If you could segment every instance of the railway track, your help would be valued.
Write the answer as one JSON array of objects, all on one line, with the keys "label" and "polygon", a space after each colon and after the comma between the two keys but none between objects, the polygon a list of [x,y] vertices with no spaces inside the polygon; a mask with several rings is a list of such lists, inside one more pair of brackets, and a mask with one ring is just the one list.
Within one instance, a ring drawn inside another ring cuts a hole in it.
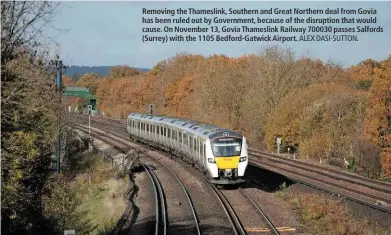
[{"label": "railway track", "polygon": [[277,235],[279,235],[280,234],[277,228],[276,227],[266,214],[259,206],[250,195],[246,193],[243,189],[239,189],[240,193],[243,195],[251,202],[258,213],[262,218],[269,228],[272,234]]},{"label": "railway track", "polygon": [[[334,194],[341,195],[347,199],[387,213],[391,214],[391,184],[384,182],[366,178],[329,167],[317,165],[277,155],[264,152],[249,148],[250,159],[250,163],[257,166],[286,176],[300,183]],[[112,121],[108,119],[104,120],[94,117],[92,121],[110,126],[117,133],[111,133],[120,136],[127,136],[126,125],[126,121],[122,121],[118,120]],[[86,116],[80,118],[86,120]]]},{"label": "railway track", "polygon": [[299,160],[293,159],[286,157],[279,156],[275,154],[271,154],[266,152],[252,149],[250,149],[249,153],[255,156],[260,156],[258,157],[266,156],[274,161],[299,168],[305,170],[310,170],[314,171],[318,174],[323,175],[328,177],[345,181],[351,183],[364,186],[373,189],[387,193],[391,193],[391,184],[386,182],[371,179],[367,178],[331,167],[313,164]]},{"label": "railway track", "polygon": [[[229,195],[230,193],[219,189],[215,186],[213,184],[209,184],[213,190],[214,193],[217,199],[220,203],[228,219],[234,233],[239,235],[242,234],[260,234],[258,233],[267,234],[280,234],[273,224],[259,206],[255,202],[245,191],[240,189],[232,191],[234,195]],[[163,163],[161,163],[176,177],[182,186],[187,195],[187,191],[176,175]],[[249,208],[249,211],[244,211],[243,212],[243,208],[237,208],[244,205],[247,208]],[[237,204],[238,200],[238,196],[242,195],[240,202],[243,204],[239,205]],[[192,209],[193,217],[197,217],[193,206]],[[115,134],[120,138],[126,138],[126,136],[119,134]],[[250,211],[254,218],[249,219],[248,214]],[[189,204],[193,203],[188,195],[188,200]],[[199,227],[197,227],[197,234],[201,234]],[[241,221],[244,221],[244,224],[246,224],[247,230]],[[96,134],[95,130],[92,130],[91,133]],[[249,225],[252,221],[253,229]],[[157,178],[158,177],[153,177],[153,172],[152,174],[152,178]],[[158,216],[155,221],[159,220]],[[236,203],[236,207],[232,205]],[[162,219],[162,215],[160,218],[160,222]],[[241,213],[240,217],[237,215]],[[155,206],[158,208],[158,205]],[[81,128],[80,126],[77,128]],[[83,126],[84,130],[86,130]],[[157,179],[155,179],[156,183]]]},{"label": "railway track", "polygon": [[[181,221],[181,223],[185,223],[189,227],[188,231],[192,230],[191,234],[201,234],[199,223],[191,198],[178,176],[167,166],[163,163],[157,161],[154,157],[150,156],[145,152],[141,153],[143,159],[140,163],[148,174],[153,185],[156,211],[155,226],[155,234],[182,234],[182,232],[178,232],[176,228],[177,222],[178,214],[185,216],[190,215],[185,218],[193,217],[192,226],[190,221]],[[113,146],[122,152],[128,152],[129,149],[133,147],[126,143],[126,141],[122,141],[119,139],[115,139],[105,136],[94,130],[90,130],[91,136],[94,138],[99,139]],[[180,194],[179,197],[185,197],[188,204],[187,209],[180,209],[175,205],[178,200],[178,195],[173,196],[173,194],[165,194],[165,190],[168,190],[169,187],[175,187],[175,189],[170,189]],[[88,134],[88,128],[78,125],[76,128]],[[177,181],[177,184],[176,184],[171,181]],[[180,185],[180,188],[177,188],[176,185]],[[155,172],[159,170],[159,174]],[[132,216],[128,216],[129,220]],[[154,166],[155,170],[150,165]],[[176,218],[171,218],[170,215]]]},{"label": "railway track", "polygon": [[163,234],[167,234],[167,216],[165,199],[161,184],[160,182],[153,171],[150,167],[141,162],[140,163],[140,164],[145,170],[148,174],[149,178],[153,185],[155,198],[156,215],[155,230],[155,235]]},{"label": "railway track", "polygon": [[216,187],[217,186],[212,185],[211,186],[217,198],[224,210],[224,211],[226,214],[233,229],[235,235],[246,234],[245,230],[243,226],[235,212],[232,206],[221,191]]},{"label": "railway track", "polygon": [[336,175],[332,175],[332,173],[319,172],[316,168],[307,167],[305,168],[280,158],[269,155],[264,155],[250,151],[249,152],[254,158],[250,161],[254,164],[261,167],[284,175],[298,182],[332,193],[336,193],[341,195],[348,199],[365,205],[391,214],[391,194],[387,193],[382,189],[378,190],[373,187],[366,187],[364,183],[360,184],[344,180],[345,178],[340,178]]},{"label": "railway track", "polygon": [[[263,233],[270,234],[278,235],[280,234],[278,230],[272,222],[250,195],[246,193],[243,189],[239,188],[238,190],[220,190],[215,185],[211,185],[222,206],[223,206],[232,227],[236,235],[242,235]],[[245,201],[249,202],[246,205]],[[256,228],[253,228],[255,224]]]}]

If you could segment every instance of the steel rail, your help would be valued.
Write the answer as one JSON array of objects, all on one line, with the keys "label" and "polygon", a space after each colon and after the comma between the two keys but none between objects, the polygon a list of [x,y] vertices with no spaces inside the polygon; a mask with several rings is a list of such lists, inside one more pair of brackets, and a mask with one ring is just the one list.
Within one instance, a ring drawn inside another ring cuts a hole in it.
[{"label": "steel rail", "polygon": [[245,231],[245,230],[238,217],[234,211],[231,204],[228,201],[221,191],[214,185],[212,184],[210,184],[217,198],[222,206],[224,211],[226,214],[233,229],[235,234],[237,235],[241,234],[244,235],[248,234]]},{"label": "steel rail", "polygon": [[187,190],[180,179],[179,178],[167,165],[162,162],[159,161],[162,165],[166,167],[175,177],[180,184],[185,193],[190,207],[195,221],[197,232],[198,235],[201,235],[201,231],[200,230],[198,217],[197,217],[193,203],[189,194]]},{"label": "steel rail", "polygon": [[[258,157],[262,157],[266,156],[272,158],[276,161],[300,168],[304,170],[310,170],[322,175],[332,178],[342,180],[350,183],[359,184],[366,187],[379,191],[387,193],[391,193],[391,184],[389,183],[371,179],[366,178],[358,175],[352,174],[338,170],[327,167],[309,163],[284,157],[269,153],[257,150],[249,149],[248,153],[254,156]],[[385,187],[387,188],[380,188]]]},{"label": "steel rail", "polygon": [[163,230],[163,234],[166,235],[167,233],[167,215],[166,204],[163,190],[160,182],[158,178],[154,172],[150,167],[151,166],[146,165],[146,168],[147,166],[149,172],[154,179],[156,185],[159,193],[159,197],[160,201],[162,216]]},{"label": "steel rail", "polygon": [[[372,208],[386,213],[391,214],[391,209],[379,206],[376,205],[360,199],[347,195],[343,193],[332,191],[326,188],[313,183],[311,183],[301,180],[294,176],[288,176],[288,177],[301,184],[309,186],[313,188],[315,188],[333,195],[337,194],[342,196],[349,200]],[[271,168],[275,168],[289,173],[293,175],[298,175],[304,178],[308,179],[309,177],[307,175],[289,170],[284,169],[284,168],[273,165],[267,163],[261,162],[255,163],[257,162],[252,162],[252,164],[258,167],[260,167],[269,171],[274,171],[270,169]],[[327,184],[325,185],[330,185],[329,182],[320,181],[322,183]],[[309,178],[318,182],[319,180],[315,178]],[[260,164],[264,165],[270,167],[268,168],[264,167],[263,168]],[[334,186],[341,187],[340,185],[336,185]],[[349,188],[348,191],[352,191]]]},{"label": "steel rail", "polygon": [[159,235],[159,205],[158,190],[154,180],[151,173],[150,173],[149,169],[145,164],[140,161],[139,163],[140,163],[148,174],[149,177],[152,183],[154,189],[155,201],[156,202],[155,205],[156,217],[155,215],[156,220],[155,225],[155,235]]},{"label": "steel rail", "polygon": [[280,235],[279,231],[277,229],[271,221],[267,216],[265,212],[259,207],[251,197],[251,196],[246,193],[243,189],[239,188],[239,191],[245,196],[246,196],[253,205],[257,210],[257,211],[261,216],[268,226],[273,234],[278,235]]}]

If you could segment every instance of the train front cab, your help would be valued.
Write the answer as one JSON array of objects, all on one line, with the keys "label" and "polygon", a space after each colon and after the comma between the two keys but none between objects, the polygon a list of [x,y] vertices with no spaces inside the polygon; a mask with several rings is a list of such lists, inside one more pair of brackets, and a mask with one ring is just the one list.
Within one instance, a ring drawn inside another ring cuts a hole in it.
[{"label": "train front cab", "polygon": [[245,137],[217,137],[207,141],[206,146],[207,164],[207,168],[211,177],[211,183],[221,185],[232,184],[239,184],[245,182],[243,178],[248,164],[247,145]]}]

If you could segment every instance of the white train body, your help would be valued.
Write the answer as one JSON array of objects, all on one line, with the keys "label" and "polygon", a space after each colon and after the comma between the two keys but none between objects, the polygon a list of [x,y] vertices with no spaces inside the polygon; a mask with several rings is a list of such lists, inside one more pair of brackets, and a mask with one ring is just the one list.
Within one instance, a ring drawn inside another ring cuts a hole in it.
[{"label": "white train body", "polygon": [[152,115],[147,115],[135,113],[131,113],[127,119],[127,130],[131,139],[155,147],[165,150],[178,157],[182,158],[187,162],[206,174],[210,179],[212,183],[219,184],[235,184],[244,182],[243,178],[248,164],[248,159],[246,138],[242,135],[236,132],[212,125],[200,123],[183,119]]}]

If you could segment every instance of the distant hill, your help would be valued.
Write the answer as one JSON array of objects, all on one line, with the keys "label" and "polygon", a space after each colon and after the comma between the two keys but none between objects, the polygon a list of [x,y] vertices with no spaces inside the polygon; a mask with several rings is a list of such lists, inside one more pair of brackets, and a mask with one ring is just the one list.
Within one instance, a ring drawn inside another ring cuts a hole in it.
[{"label": "distant hill", "polygon": [[[103,76],[107,76],[109,73],[110,68],[115,66],[91,66],[93,67],[87,66],[75,66],[73,65],[68,67],[64,75],[71,76],[76,73],[80,75],[87,73],[97,73],[102,75]],[[143,68],[136,68],[144,72],[146,72],[150,70],[151,69]]]}]

